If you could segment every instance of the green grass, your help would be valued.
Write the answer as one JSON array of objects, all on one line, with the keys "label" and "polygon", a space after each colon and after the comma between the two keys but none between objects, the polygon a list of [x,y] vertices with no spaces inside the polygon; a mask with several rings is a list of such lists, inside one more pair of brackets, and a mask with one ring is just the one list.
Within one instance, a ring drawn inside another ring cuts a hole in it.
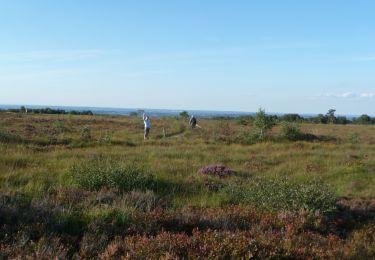
[{"label": "green grass", "polygon": [[[171,119],[153,120],[153,127],[150,141],[142,141],[142,121],[136,118],[96,116],[30,115],[21,115],[2,114],[0,118],[3,122],[1,132],[4,140],[0,143],[0,148],[3,155],[0,160],[1,180],[0,185],[8,190],[40,190],[40,178],[46,180],[56,187],[67,185],[69,169],[80,161],[87,161],[97,155],[143,165],[148,170],[158,177],[174,182],[181,182],[200,186],[200,179],[191,184],[191,178],[195,178],[199,168],[215,163],[221,163],[247,175],[281,176],[300,181],[320,179],[333,186],[338,196],[369,197],[375,196],[375,178],[373,173],[375,137],[371,134],[375,126],[302,125],[301,130],[319,136],[333,136],[337,141],[292,142],[284,141],[268,141],[251,145],[244,145],[233,137],[240,137],[243,132],[253,132],[252,127],[239,125],[237,121],[203,120],[200,124],[204,127],[193,132],[182,127],[188,123],[181,120]],[[159,137],[164,126],[169,133],[177,132],[182,134],[165,138]],[[279,131],[284,130],[277,126],[271,135],[277,136]],[[359,137],[354,144],[350,136],[353,132]],[[185,197],[187,193],[182,189],[181,196]],[[201,192],[197,191],[192,197],[198,196]],[[17,140],[24,140],[20,144]],[[18,177],[20,181],[13,180]],[[178,193],[174,188],[174,194]]]}]

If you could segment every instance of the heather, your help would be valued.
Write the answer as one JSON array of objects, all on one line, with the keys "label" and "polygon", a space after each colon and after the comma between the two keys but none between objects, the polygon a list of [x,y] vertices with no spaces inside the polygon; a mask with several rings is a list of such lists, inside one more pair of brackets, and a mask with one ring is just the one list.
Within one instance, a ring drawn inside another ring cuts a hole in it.
[{"label": "heather", "polygon": [[152,119],[153,126],[149,140],[143,141],[142,120],[135,116],[114,117],[89,115],[0,113],[0,258],[41,259],[101,258],[158,259],[194,258],[211,259],[223,258],[292,259],[370,259],[375,257],[375,145],[374,125],[340,125],[334,122],[321,124],[285,117],[286,124],[274,119],[258,117],[256,125],[249,119],[199,119],[200,129],[190,130],[184,117]]},{"label": "heather", "polygon": [[230,176],[236,173],[232,170],[222,165],[210,165],[200,169],[199,172],[200,173],[204,175],[216,176],[221,178],[223,177]]}]

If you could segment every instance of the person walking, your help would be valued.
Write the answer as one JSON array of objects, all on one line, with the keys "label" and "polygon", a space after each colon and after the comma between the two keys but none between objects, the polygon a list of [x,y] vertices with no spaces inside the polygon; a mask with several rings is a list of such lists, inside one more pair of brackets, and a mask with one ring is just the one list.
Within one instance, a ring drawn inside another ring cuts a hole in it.
[{"label": "person walking", "polygon": [[148,139],[149,133],[151,128],[151,124],[149,116],[144,113],[143,115],[144,127],[144,140]]},{"label": "person walking", "polygon": [[190,119],[189,123],[192,129],[195,129],[197,125],[197,120],[195,116],[193,114]]}]

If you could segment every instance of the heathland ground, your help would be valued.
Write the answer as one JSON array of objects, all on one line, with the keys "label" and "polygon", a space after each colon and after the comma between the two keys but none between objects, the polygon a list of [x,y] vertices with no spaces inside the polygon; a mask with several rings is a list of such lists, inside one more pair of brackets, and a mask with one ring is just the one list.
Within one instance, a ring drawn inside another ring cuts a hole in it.
[{"label": "heathland ground", "polygon": [[[339,125],[306,123],[286,127],[277,123],[263,140],[259,140],[254,126],[235,119],[199,119],[200,128],[191,130],[186,119],[168,118],[152,119],[152,127],[149,140],[143,141],[143,121],[138,117],[121,117],[82,115],[36,115],[17,113],[0,113],[0,258],[26,257],[137,258],[223,258],[227,257],[238,258],[375,258],[375,125]],[[297,130],[298,135],[289,136]]]}]

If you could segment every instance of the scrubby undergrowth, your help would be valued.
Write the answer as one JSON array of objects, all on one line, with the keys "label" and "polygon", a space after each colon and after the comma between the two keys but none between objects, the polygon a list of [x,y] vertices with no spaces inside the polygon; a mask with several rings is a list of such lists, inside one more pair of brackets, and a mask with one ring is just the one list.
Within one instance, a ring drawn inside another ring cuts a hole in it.
[{"label": "scrubby undergrowth", "polygon": [[[100,257],[106,259],[122,256],[129,259],[149,257],[154,259],[165,258],[249,258],[250,256],[258,258],[333,258],[340,259],[347,258],[366,259],[375,257],[375,226],[367,221],[374,221],[369,210],[366,216],[342,208],[335,214],[327,217],[317,213],[313,215],[306,213],[274,212],[264,211],[252,206],[230,206],[219,208],[207,208],[186,207],[178,209],[168,209],[159,204],[154,206],[138,207],[135,202],[146,200],[155,202],[155,195],[144,193],[120,195],[115,191],[103,190],[98,193],[94,192],[74,193],[74,191],[67,191],[38,200],[15,194],[1,194],[0,199],[0,226],[2,231],[0,237],[0,256],[4,258],[11,257],[51,258],[80,257],[87,258]],[[358,218],[365,220],[370,224],[359,224]],[[98,211],[103,205],[107,205],[105,211]]]}]

